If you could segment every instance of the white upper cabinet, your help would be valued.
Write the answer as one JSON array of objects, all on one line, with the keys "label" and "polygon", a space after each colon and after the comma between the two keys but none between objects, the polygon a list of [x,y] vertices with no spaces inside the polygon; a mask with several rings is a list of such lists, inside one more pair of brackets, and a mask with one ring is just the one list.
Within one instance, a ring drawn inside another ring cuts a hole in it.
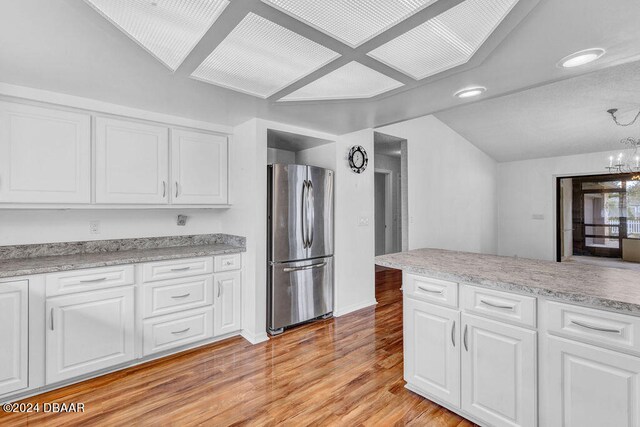
[{"label": "white upper cabinet", "polygon": [[96,203],[113,204],[168,204],[169,187],[168,131],[166,127],[108,118],[98,117],[96,121]]},{"label": "white upper cabinet", "polygon": [[228,204],[227,185],[227,137],[184,130],[173,129],[171,141],[172,151],[172,202],[176,204]]},{"label": "white upper cabinet", "polygon": [[14,103],[0,102],[0,203],[90,203],[91,174],[90,170],[91,158],[91,146],[90,115]]}]

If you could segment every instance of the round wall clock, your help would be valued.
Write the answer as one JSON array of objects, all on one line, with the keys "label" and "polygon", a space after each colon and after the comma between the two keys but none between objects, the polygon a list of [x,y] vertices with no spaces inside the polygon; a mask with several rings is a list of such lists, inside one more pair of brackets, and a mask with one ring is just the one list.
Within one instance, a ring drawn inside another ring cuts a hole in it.
[{"label": "round wall clock", "polygon": [[365,150],[362,146],[356,145],[350,148],[348,157],[349,165],[353,172],[360,174],[366,169],[368,163],[368,159],[367,154]]}]

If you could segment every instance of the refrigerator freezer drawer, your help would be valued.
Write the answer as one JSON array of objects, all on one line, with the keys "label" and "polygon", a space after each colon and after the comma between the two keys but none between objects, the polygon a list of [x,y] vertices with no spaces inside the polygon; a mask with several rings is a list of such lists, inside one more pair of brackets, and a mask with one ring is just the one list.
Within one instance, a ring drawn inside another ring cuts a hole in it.
[{"label": "refrigerator freezer drawer", "polygon": [[276,263],[270,266],[269,307],[269,329],[275,330],[307,321],[332,312],[333,308],[333,257],[285,263]]}]

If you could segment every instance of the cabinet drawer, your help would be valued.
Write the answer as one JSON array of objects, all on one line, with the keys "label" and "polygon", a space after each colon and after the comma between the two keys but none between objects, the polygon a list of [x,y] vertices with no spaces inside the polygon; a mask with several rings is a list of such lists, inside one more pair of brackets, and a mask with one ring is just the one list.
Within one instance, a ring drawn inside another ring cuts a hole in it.
[{"label": "cabinet drawer", "polygon": [[146,318],[199,307],[213,304],[213,275],[205,275],[192,278],[184,278],[158,282],[154,282],[143,285],[142,297],[143,299],[143,317]]},{"label": "cabinet drawer", "polygon": [[461,292],[462,293],[461,306],[464,311],[500,320],[508,321],[512,323],[530,327],[536,327],[536,298],[522,295],[470,286],[463,286]]},{"label": "cabinet drawer", "polygon": [[403,280],[403,290],[406,295],[422,300],[435,303],[446,306],[458,308],[458,283],[425,277],[408,273],[405,273]]},{"label": "cabinet drawer", "polygon": [[213,257],[204,257],[202,258],[189,258],[166,261],[154,262],[143,264],[143,281],[147,282],[193,276],[211,273],[213,272]]},{"label": "cabinet drawer", "polygon": [[144,322],[143,333],[143,351],[145,356],[158,352],[213,337],[213,307],[207,307],[205,308],[197,309],[164,316],[147,320]]},{"label": "cabinet drawer", "polygon": [[46,275],[46,296],[49,297],[93,290],[134,284],[134,269],[133,265],[126,265],[122,266],[105,267],[90,269],[76,270],[50,274]]},{"label": "cabinet drawer", "polygon": [[237,253],[237,254],[220,255],[214,257],[214,272],[221,272],[228,271],[237,270],[241,268],[241,254]]},{"label": "cabinet drawer", "polygon": [[548,332],[601,346],[606,345],[640,354],[640,317],[636,317],[589,308],[554,302],[547,302]]}]

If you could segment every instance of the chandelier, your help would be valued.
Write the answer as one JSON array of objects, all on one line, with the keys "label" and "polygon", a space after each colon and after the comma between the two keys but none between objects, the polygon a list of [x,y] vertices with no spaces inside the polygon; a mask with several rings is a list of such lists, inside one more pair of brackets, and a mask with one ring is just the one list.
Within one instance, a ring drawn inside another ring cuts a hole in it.
[{"label": "chandelier", "polygon": [[[626,147],[624,152],[619,153],[616,157],[612,156],[609,157],[609,164],[606,168],[611,173],[631,173],[640,171],[640,138],[627,137],[619,141]],[[617,108],[607,110],[616,125],[625,127],[633,125],[637,121],[640,116],[640,110],[630,122],[626,123],[619,122],[616,116]]]}]

